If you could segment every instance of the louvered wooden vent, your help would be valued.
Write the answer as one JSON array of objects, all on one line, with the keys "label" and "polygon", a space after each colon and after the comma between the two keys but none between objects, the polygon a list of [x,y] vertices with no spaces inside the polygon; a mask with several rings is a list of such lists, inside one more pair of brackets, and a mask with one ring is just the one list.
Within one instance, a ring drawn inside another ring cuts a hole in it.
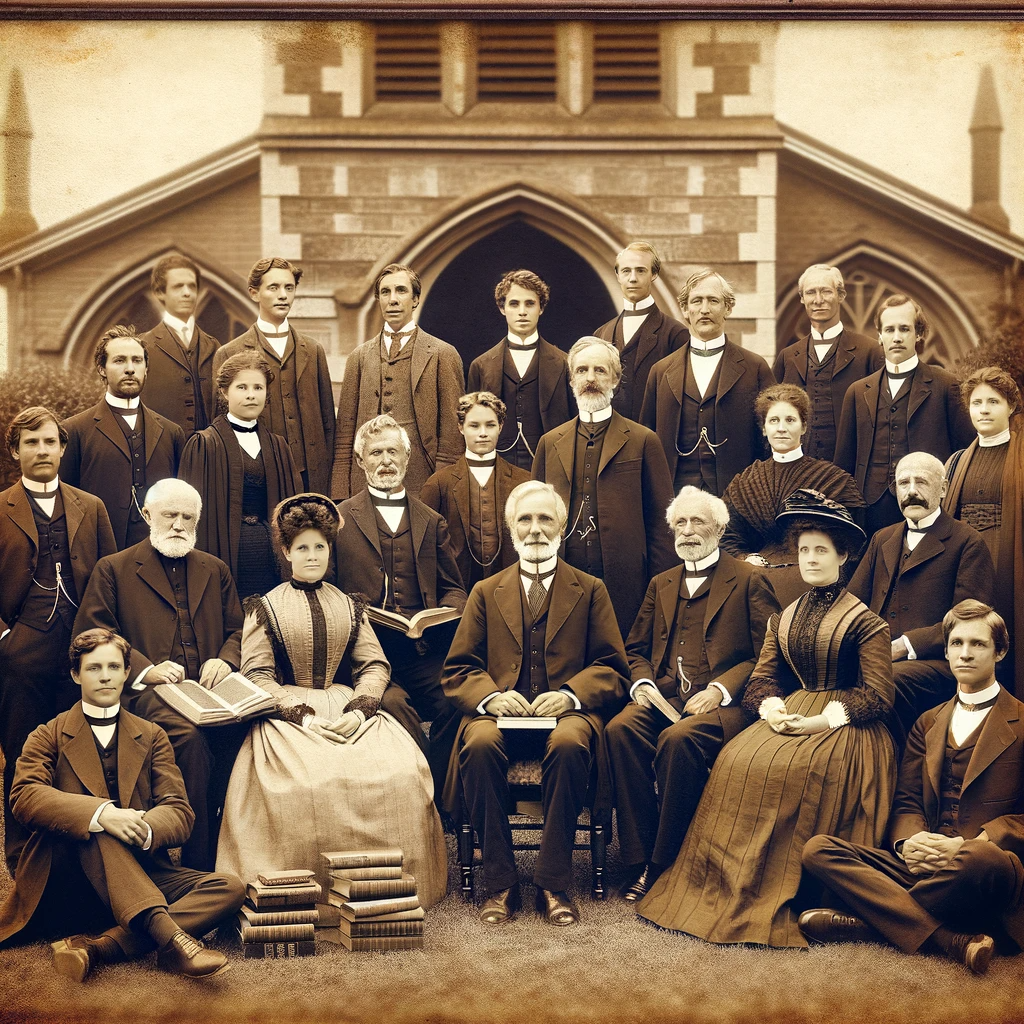
[{"label": "louvered wooden vent", "polygon": [[661,100],[659,31],[656,25],[599,22],[595,26],[594,51],[594,99],[599,102],[618,101],[641,102],[657,102]]},{"label": "louvered wooden vent", "polygon": [[441,100],[441,71],[439,29],[437,23],[398,22],[390,24],[376,24],[376,97],[378,101],[408,101],[437,102]]},{"label": "louvered wooden vent", "polygon": [[481,23],[478,32],[478,97],[480,102],[554,102],[556,98],[556,72],[555,27],[553,23],[526,23]]}]

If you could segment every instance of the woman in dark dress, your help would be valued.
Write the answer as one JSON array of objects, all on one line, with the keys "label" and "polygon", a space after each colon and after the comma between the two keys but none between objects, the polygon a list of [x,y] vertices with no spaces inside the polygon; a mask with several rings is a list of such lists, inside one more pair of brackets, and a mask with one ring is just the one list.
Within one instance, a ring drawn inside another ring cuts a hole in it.
[{"label": "woman in dark dress", "polygon": [[178,475],[199,490],[203,503],[197,531],[197,547],[222,559],[229,566],[240,598],[267,593],[281,582],[281,573],[271,540],[269,513],[279,502],[303,490],[285,439],[268,431],[257,421],[266,404],[268,386],[275,377],[267,361],[256,351],[248,350],[226,359],[217,376],[218,396],[226,411],[207,428],[191,436],[183,451]]},{"label": "woman in dark dress", "polygon": [[676,863],[659,877],[637,910],[640,916],[664,928],[685,932],[716,943],[753,943],[781,947],[806,947],[792,904],[801,882],[801,849],[812,836],[823,833],[873,847],[882,841],[895,785],[895,758],[892,740],[883,722],[894,700],[889,632],[886,624],[840,585],[840,569],[865,536],[844,507],[810,490],[800,490],[790,499],[780,518],[792,524],[802,577],[810,589],[771,620],[759,660],[745,690],[742,704],[761,719],[727,744],[718,757]]},{"label": "woman in dark dress", "polygon": [[792,383],[769,386],[758,395],[755,410],[772,451],[771,458],[754,463],[733,479],[722,496],[728,508],[730,521],[721,541],[721,548],[734,556],[768,569],[771,581],[782,606],[787,605],[808,588],[800,577],[794,546],[788,538],[785,523],[776,521],[787,500],[800,487],[815,490],[851,509],[864,507],[864,500],[854,478],[829,461],[804,455],[801,443],[811,416],[810,399],[804,390]]}]

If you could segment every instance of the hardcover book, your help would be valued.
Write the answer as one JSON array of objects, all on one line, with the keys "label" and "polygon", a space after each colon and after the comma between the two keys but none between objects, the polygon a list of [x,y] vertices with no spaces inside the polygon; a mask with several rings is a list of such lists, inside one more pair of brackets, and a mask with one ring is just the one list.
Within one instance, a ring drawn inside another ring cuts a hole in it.
[{"label": "hardcover book", "polygon": [[269,925],[316,924],[320,923],[320,913],[318,908],[307,908],[264,910],[259,910],[246,900],[241,909],[250,925]]},{"label": "hardcover book", "polygon": [[421,909],[419,903],[418,896],[405,896],[396,898],[360,901],[345,901],[340,907],[342,916],[351,920],[365,918],[402,911]]},{"label": "hardcover book", "polygon": [[153,689],[157,696],[196,726],[212,726],[242,721],[274,708],[277,702],[274,697],[239,673],[233,671],[209,690],[193,680],[156,685]]},{"label": "hardcover book", "polygon": [[295,885],[306,884],[314,880],[314,872],[310,870],[300,869],[284,870],[257,874],[257,878],[261,884],[268,886]]},{"label": "hardcover book", "polygon": [[651,704],[661,712],[673,724],[681,720],[682,715],[662,694],[655,685],[647,683],[642,683],[636,688],[636,692],[642,693],[650,700]]},{"label": "hardcover book", "polygon": [[267,942],[313,940],[315,936],[315,926],[314,922],[292,924],[251,924],[243,911],[237,914],[238,932],[242,942]]},{"label": "hardcover book", "polygon": [[315,954],[315,940],[303,940],[301,941],[269,942],[247,942],[242,944],[243,958],[290,958],[306,956],[311,956]]},{"label": "hardcover book", "polygon": [[416,895],[416,881],[413,875],[406,874],[396,879],[377,879],[357,880],[335,874],[332,883],[331,892],[348,900],[369,900]]},{"label": "hardcover book", "polygon": [[425,630],[438,624],[460,618],[461,613],[457,609],[449,607],[440,607],[421,610],[411,617],[406,617],[397,612],[371,606],[367,610],[367,615],[371,623],[388,627],[402,633],[412,639],[420,638]]},{"label": "hardcover book", "polygon": [[408,936],[357,938],[351,937],[340,931],[339,934],[341,944],[351,951],[385,951],[423,949],[423,936]]}]

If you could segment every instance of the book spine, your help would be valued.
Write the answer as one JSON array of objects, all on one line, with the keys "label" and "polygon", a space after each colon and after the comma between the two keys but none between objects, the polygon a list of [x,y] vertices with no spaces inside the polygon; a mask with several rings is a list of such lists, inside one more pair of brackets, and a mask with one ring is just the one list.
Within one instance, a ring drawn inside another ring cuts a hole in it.
[{"label": "book spine", "polygon": [[423,936],[356,938],[342,934],[342,944],[351,951],[383,951],[423,949]]},{"label": "book spine", "polygon": [[357,919],[363,917],[373,917],[379,915],[398,911],[413,910],[419,907],[418,897],[413,896],[390,899],[366,901],[346,901],[342,906],[342,915],[350,919]]},{"label": "book spine", "polygon": [[421,936],[424,929],[424,921],[402,921],[385,922],[377,921],[357,921],[353,922],[345,921],[339,925],[339,929],[354,938],[375,937]]},{"label": "book spine", "polygon": [[309,940],[307,941],[268,942],[255,942],[243,943],[243,958],[289,958],[315,955],[315,941]]},{"label": "book spine", "polygon": [[352,880],[391,879],[401,878],[403,873],[401,864],[392,866],[374,866],[362,868],[353,867],[330,870],[331,879],[344,878]]},{"label": "book spine", "polygon": [[381,899],[416,895],[416,882],[414,878],[394,879],[348,880],[342,879],[336,880],[331,891],[352,900]]},{"label": "book spine", "polygon": [[401,849],[393,848],[369,851],[337,852],[321,853],[322,860],[329,869],[336,869],[354,867],[395,866],[401,866],[404,857]]},{"label": "book spine", "polygon": [[265,891],[259,891],[250,885],[247,890],[247,898],[257,910],[279,907],[300,907],[308,909],[312,909],[321,896],[322,890],[319,884],[314,883],[299,890],[286,893],[269,893]]},{"label": "book spine", "polygon": [[315,936],[315,925],[311,923],[283,925],[259,925],[255,926],[245,923],[239,925],[239,933],[242,942],[266,942],[312,940]]},{"label": "book spine", "polygon": [[302,871],[298,872],[285,872],[278,874],[259,874],[257,877],[260,883],[265,886],[297,885],[311,883],[314,879],[314,874],[310,871]]},{"label": "book spine", "polygon": [[260,911],[249,904],[245,909],[248,924],[254,926],[275,925],[319,924],[320,916],[318,909],[307,909]]}]

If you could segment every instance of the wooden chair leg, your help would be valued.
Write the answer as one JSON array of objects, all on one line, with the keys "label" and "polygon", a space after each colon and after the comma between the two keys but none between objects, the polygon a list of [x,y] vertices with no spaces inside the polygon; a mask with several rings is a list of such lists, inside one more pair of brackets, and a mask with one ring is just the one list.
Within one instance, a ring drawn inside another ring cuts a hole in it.
[{"label": "wooden chair leg", "polygon": [[458,851],[462,878],[461,891],[464,900],[473,901],[473,865],[474,845],[473,826],[467,823],[460,826],[458,837]]},{"label": "wooden chair leg", "polygon": [[603,900],[606,894],[604,886],[604,878],[607,850],[607,839],[606,826],[602,823],[595,823],[591,822],[592,892],[594,900]]}]

